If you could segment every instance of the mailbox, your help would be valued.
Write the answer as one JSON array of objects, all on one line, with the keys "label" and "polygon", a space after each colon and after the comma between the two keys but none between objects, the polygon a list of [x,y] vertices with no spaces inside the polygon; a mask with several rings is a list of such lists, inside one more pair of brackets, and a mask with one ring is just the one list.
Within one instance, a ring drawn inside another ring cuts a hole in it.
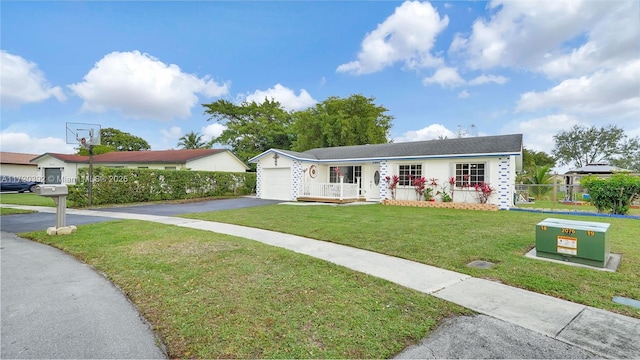
[{"label": "mailbox", "polygon": [[536,225],[536,250],[537,256],[577,263],[598,267],[606,267],[610,254],[610,244],[608,232],[610,224],[606,223],[579,221],[548,218]]},{"label": "mailbox", "polygon": [[35,187],[35,193],[41,196],[51,197],[64,196],[68,195],[68,186],[64,185],[40,184]]}]

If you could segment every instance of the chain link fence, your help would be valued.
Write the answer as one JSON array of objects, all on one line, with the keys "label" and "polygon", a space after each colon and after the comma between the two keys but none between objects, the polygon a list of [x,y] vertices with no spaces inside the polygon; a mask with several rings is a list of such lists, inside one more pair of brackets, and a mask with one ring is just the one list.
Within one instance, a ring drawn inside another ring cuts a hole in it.
[{"label": "chain link fence", "polygon": [[589,195],[583,187],[579,185],[539,184],[518,184],[515,186],[516,192],[516,204],[521,203],[532,203],[536,201],[572,202],[580,202],[589,201]]}]

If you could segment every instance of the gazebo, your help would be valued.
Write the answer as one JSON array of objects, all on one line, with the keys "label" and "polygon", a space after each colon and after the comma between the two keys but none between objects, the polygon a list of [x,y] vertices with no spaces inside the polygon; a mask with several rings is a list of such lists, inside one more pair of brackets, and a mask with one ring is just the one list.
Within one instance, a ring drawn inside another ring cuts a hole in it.
[{"label": "gazebo", "polygon": [[605,178],[610,176],[615,173],[625,172],[634,173],[630,170],[624,169],[610,165],[608,161],[601,161],[594,163],[590,163],[585,166],[575,169],[567,171],[564,175],[565,179],[565,201],[577,201],[589,199],[589,195],[584,193],[582,194],[582,198],[576,200],[576,194],[584,192],[580,184],[580,179],[590,175],[594,175]]}]

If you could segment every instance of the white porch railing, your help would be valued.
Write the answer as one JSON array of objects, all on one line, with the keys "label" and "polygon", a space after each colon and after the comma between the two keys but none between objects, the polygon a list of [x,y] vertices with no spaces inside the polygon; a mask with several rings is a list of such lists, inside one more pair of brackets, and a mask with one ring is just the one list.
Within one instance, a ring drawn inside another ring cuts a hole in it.
[{"label": "white porch railing", "polygon": [[357,199],[359,195],[359,184],[341,183],[309,183],[301,185],[298,197],[309,197],[313,198],[336,199],[340,200],[349,199]]}]

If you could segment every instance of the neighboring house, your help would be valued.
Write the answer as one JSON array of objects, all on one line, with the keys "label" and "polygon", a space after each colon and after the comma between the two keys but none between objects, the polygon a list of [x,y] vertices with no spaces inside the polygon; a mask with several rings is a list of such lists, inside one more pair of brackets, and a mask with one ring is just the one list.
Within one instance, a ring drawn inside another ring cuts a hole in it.
[{"label": "neighboring house", "polygon": [[[633,174],[633,171],[616,167],[611,165],[606,160],[594,163],[590,163],[585,166],[568,171],[564,174],[565,180],[565,200],[571,201],[574,200],[584,200],[588,199],[588,195],[583,193],[584,189],[580,185],[580,179],[587,176],[592,175],[605,178],[610,176],[615,173],[626,172],[624,173]],[[573,196],[579,193],[582,195]]]},{"label": "neighboring house", "polygon": [[[456,184],[454,201],[475,202],[475,189],[462,188],[462,183],[488,183],[496,190],[488,202],[508,210],[513,204],[514,198],[516,173],[522,169],[522,134],[435,140],[403,143],[393,143],[312,149],[304,152],[270,149],[249,160],[257,164],[257,197],[265,199],[288,200],[309,200],[326,201],[352,199],[379,201],[392,198],[385,179],[397,174],[400,178],[396,199],[416,199],[415,191],[410,181],[410,176],[438,179],[439,188],[443,185],[449,186],[448,180],[454,176]],[[341,175],[343,184],[339,185]]]},{"label": "neighboring house", "polygon": [[32,154],[8,152],[0,152],[0,175],[18,177],[30,181],[39,181],[36,177],[38,176],[37,165],[31,162],[31,160],[37,157],[37,154]]},{"label": "neighboring house", "polygon": [[[94,166],[137,169],[142,168],[170,170],[187,170],[233,172],[245,172],[250,168],[227,149],[183,149],[181,150],[142,151],[134,151],[112,152],[93,156],[93,162]],[[75,184],[79,168],[89,167],[89,156],[74,155],[53,153],[46,153],[31,160],[37,165],[38,175],[43,178],[45,183],[52,183]]]}]

